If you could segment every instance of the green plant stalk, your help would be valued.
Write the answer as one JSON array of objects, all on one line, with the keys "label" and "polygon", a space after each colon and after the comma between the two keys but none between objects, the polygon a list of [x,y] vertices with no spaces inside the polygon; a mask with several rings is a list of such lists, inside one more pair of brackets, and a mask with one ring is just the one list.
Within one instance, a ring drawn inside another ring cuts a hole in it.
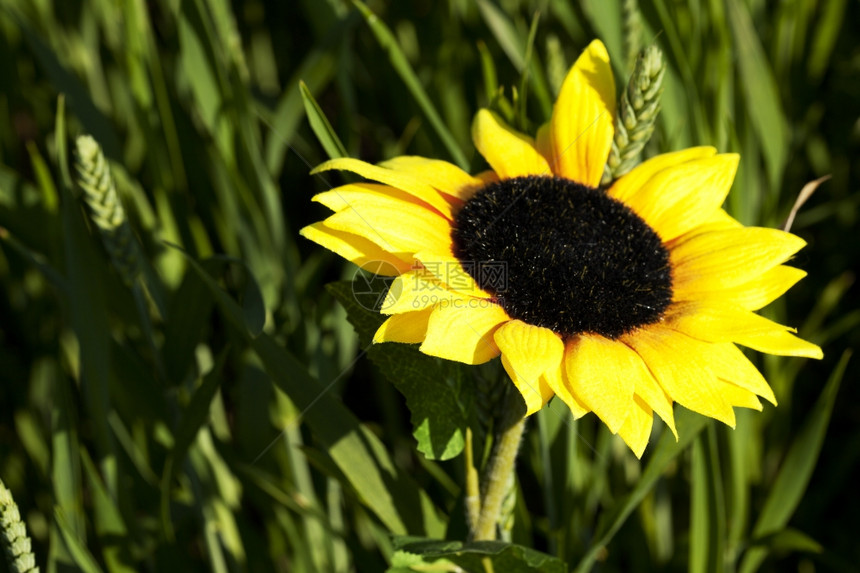
[{"label": "green plant stalk", "polygon": [[642,29],[642,24],[638,4],[638,0],[624,0],[622,8],[624,35],[624,42],[625,64],[627,67],[627,71],[634,71],[637,59],[637,55],[641,49]]},{"label": "green plant stalk", "polygon": [[480,514],[477,523],[470,533],[472,541],[495,540],[502,507],[510,488],[510,480],[514,470],[516,457],[522,438],[525,426],[521,397],[515,392],[509,391],[506,395],[502,407],[502,416],[500,430],[496,436],[492,454],[487,467],[483,482]]},{"label": "green plant stalk", "polygon": [[466,486],[465,507],[468,526],[471,532],[476,528],[481,512],[480,486],[478,470],[475,465],[473,438],[473,432],[471,428],[467,426],[464,450],[465,476]]}]

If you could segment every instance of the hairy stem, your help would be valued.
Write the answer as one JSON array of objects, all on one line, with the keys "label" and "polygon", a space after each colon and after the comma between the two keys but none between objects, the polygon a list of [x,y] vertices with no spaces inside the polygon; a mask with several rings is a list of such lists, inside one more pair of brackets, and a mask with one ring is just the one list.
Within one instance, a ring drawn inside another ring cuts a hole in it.
[{"label": "hairy stem", "polygon": [[473,435],[472,429],[467,426],[466,433],[464,454],[465,460],[465,468],[466,496],[464,501],[466,510],[467,522],[470,531],[474,531],[478,523],[481,511],[481,504],[479,478],[478,470],[475,464],[474,454]]},{"label": "hairy stem", "polygon": [[471,540],[495,540],[497,533],[497,528],[503,503],[508,493],[517,455],[525,427],[525,420],[521,397],[515,392],[507,392],[502,407],[501,423],[495,439],[492,454],[487,467],[482,486],[482,496],[478,521],[471,531]]}]

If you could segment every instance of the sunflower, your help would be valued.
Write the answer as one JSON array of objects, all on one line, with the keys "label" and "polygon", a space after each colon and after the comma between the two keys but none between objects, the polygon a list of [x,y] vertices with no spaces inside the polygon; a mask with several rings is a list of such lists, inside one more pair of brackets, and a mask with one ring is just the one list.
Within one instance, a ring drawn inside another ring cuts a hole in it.
[{"label": "sunflower", "polygon": [[393,278],[382,312],[390,316],[375,334],[374,342],[418,343],[425,354],[474,365],[498,357],[525,401],[527,415],[538,411],[555,394],[578,418],[592,411],[640,457],[647,445],[655,412],[675,434],[673,402],[734,427],[734,406],[761,409],[760,397],[776,405],[772,389],[737,345],[772,354],[822,358],[820,348],[793,335],[794,330],[754,313],[793,286],[806,273],[783,264],[806,244],[802,239],[781,230],[742,226],[722,209],[740,161],[737,154],[718,154],[713,147],[698,147],[653,157],[604,188],[600,182],[613,137],[616,90],[605,46],[594,40],[577,60],[563,83],[551,118],[533,137],[515,131],[490,110],[479,110],[472,126],[473,143],[492,169],[474,176],[447,162],[412,156],[399,157],[374,165],[350,158],[330,160],[313,171],[346,170],[375,182],[348,184],[313,197],[335,214],[300,231],[304,236],[360,266]]}]

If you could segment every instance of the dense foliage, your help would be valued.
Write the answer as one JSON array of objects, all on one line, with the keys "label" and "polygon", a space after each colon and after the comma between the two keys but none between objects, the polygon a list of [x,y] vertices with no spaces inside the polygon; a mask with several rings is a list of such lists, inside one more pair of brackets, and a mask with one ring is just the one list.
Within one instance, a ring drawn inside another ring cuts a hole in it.
[{"label": "dense foliage", "polygon": [[[470,572],[490,559],[498,571],[571,569],[608,571],[853,570],[859,560],[856,485],[860,455],[858,368],[846,349],[857,347],[860,318],[852,270],[860,259],[857,235],[860,140],[860,5],[847,0],[776,2],[758,0],[581,2],[557,0],[464,0],[396,2],[225,0],[0,0],[0,476],[14,497],[33,544],[37,564],[46,571],[406,571],[422,561],[446,557]],[[679,443],[661,425],[640,462],[591,415],[575,423],[557,400],[530,420],[520,457],[509,541],[464,547],[463,456],[466,420],[493,417],[477,394],[503,373],[497,362],[471,370],[422,356],[405,346],[387,353],[368,348],[367,334],[379,318],[354,296],[355,269],[297,235],[297,230],[326,213],[309,198],[344,179],[339,174],[308,175],[312,166],[342,153],[374,162],[405,153],[442,158],[476,171],[482,167],[469,139],[471,117],[490,104],[527,132],[546,120],[563,73],[585,45],[597,36],[606,43],[622,87],[641,48],[656,41],[668,63],[660,116],[645,155],[703,144],[741,153],[741,168],[726,207],[743,223],[780,227],[806,182],[832,174],[800,211],[792,229],[810,243],[793,263],[810,273],[794,291],[764,311],[824,348],[824,361],[756,356],[780,403],[761,412],[739,411],[737,430],[678,409]],[[113,180],[98,178],[107,168],[88,140],[102,149]]]}]

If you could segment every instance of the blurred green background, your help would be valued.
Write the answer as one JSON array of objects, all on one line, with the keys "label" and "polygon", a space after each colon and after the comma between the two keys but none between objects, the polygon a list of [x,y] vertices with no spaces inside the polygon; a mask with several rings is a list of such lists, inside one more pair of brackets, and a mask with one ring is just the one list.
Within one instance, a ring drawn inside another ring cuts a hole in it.
[{"label": "blurred green background", "polygon": [[[741,165],[727,208],[745,224],[781,226],[805,182],[832,174],[801,210],[792,229],[810,243],[794,261],[810,275],[765,312],[824,347],[824,361],[756,356],[780,403],[761,412],[739,412],[737,430],[697,420],[684,448],[657,444],[663,428],[657,429],[641,463],[591,415],[574,424],[558,403],[534,417],[521,456],[512,541],[599,571],[857,571],[860,560],[860,469],[858,365],[846,352],[858,346],[857,284],[860,126],[860,2],[845,0],[533,1],[519,0],[369,1],[374,18],[339,0],[265,1],[181,0],[0,0],[0,476],[15,496],[44,571],[384,571],[396,550],[389,533],[463,539],[462,459],[435,460],[418,453],[404,399],[363,352],[342,308],[322,285],[353,276],[355,270],[296,234],[326,213],[309,198],[342,180],[338,174],[309,177],[310,168],[338,152],[333,132],[349,155],[374,163],[399,154],[425,155],[482,169],[468,135],[474,111],[516,91],[524,130],[546,121],[561,77],[590,39],[601,38],[609,49],[620,91],[639,48],[656,41],[668,63],[662,114],[646,155],[702,144],[742,153]],[[121,245],[139,276],[127,284],[72,184],[74,139],[91,134],[106,154],[135,242]]]}]

